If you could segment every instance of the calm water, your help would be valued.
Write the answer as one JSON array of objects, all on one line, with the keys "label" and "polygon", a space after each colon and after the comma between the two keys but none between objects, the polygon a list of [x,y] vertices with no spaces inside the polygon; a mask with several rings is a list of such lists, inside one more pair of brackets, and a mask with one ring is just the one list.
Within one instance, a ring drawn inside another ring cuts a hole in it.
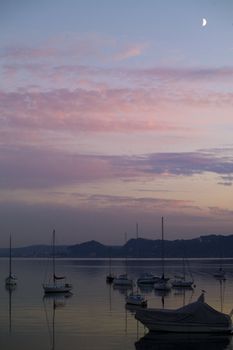
[{"label": "calm water", "polygon": [[[128,349],[146,350],[153,349],[165,350],[176,349],[216,350],[233,349],[231,342],[231,337],[223,336],[216,337],[204,336],[158,335],[148,339],[146,335],[147,331],[143,326],[135,320],[133,310],[125,310],[125,290],[116,289],[106,284],[105,279],[108,269],[108,261],[98,260],[58,260],[57,265],[58,274],[64,274],[68,276],[74,287],[72,296],[68,298],[62,296],[56,297],[43,298],[42,283],[44,281],[47,261],[34,259],[26,260],[14,260],[13,269],[18,278],[17,288],[11,292],[5,289],[4,280],[8,270],[8,261],[0,258],[0,275],[1,279],[0,290],[0,348],[5,350],[22,349],[27,350],[52,349],[56,350],[75,349],[99,349],[103,350]],[[182,292],[174,289],[169,293],[163,296],[152,289],[144,288],[143,293],[148,298],[148,307],[162,307],[163,298],[166,308],[176,308],[195,300],[199,296],[202,289],[206,291],[206,301],[215,308],[226,313],[230,312],[233,307],[233,260],[224,261],[224,267],[227,272],[227,280],[222,284],[212,276],[219,266],[217,261],[189,261],[194,276],[196,287],[193,291]],[[148,271],[157,274],[161,273],[160,261],[151,260],[128,261],[128,274],[135,279],[143,272]],[[171,277],[182,271],[181,261],[166,261],[166,272]],[[125,272],[125,261],[115,260],[113,264],[113,270],[116,274]]]}]

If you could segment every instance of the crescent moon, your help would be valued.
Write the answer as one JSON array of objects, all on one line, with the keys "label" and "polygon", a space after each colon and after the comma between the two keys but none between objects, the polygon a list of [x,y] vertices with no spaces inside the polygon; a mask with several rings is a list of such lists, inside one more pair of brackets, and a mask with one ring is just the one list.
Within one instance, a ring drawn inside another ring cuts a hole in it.
[{"label": "crescent moon", "polygon": [[207,21],[206,18],[203,18],[202,21],[202,27],[205,27],[207,25]]}]

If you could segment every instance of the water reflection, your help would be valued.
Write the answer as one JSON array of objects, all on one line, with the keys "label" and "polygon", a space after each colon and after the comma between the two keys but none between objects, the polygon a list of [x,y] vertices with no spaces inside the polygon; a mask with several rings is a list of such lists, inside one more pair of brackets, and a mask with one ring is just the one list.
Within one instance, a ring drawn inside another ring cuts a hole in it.
[{"label": "water reflection", "polygon": [[11,334],[12,330],[12,294],[15,289],[16,289],[16,285],[12,285],[8,284],[10,285],[5,285],[5,288],[8,293],[8,311],[9,327],[9,334]]},{"label": "water reflection", "polygon": [[129,293],[127,292],[130,291],[134,288],[133,287],[128,285],[129,286],[125,285],[126,286],[120,285],[113,285],[113,289],[118,291],[125,296]]},{"label": "water reflection", "polygon": [[[71,297],[73,293],[67,292],[69,293],[53,293],[44,295],[43,300],[44,307],[46,319],[46,322],[48,330],[50,343],[50,347],[48,347],[52,350],[55,350],[55,322],[56,310],[65,307],[66,303],[66,299]],[[50,322],[51,312],[52,310],[52,319]]]},{"label": "water reflection", "polygon": [[[167,342],[157,338],[153,341],[142,340],[138,341],[148,330],[134,318],[135,309],[130,308],[125,309],[125,295],[133,289],[105,284],[105,279],[108,268],[108,259],[104,262],[96,260],[88,261],[59,260],[57,263],[62,274],[68,273],[77,291],[70,299],[63,295],[48,295],[42,300],[42,293],[41,284],[46,268],[47,260],[17,260],[17,274],[21,282],[15,289],[5,291],[5,287],[0,288],[0,337],[1,349],[8,350],[18,349],[20,342],[20,348],[38,350],[44,349],[63,350],[70,348],[112,350],[122,349],[133,350],[137,341],[138,349],[175,349],[190,348],[190,343],[184,339]],[[229,279],[225,282],[214,279],[212,274],[216,269],[216,263],[201,261],[193,261],[192,265],[197,288],[193,290],[180,290],[172,289],[169,294],[162,291],[154,291],[153,286],[138,286],[140,292],[148,298],[148,308],[159,308],[176,309],[196,299],[202,289],[206,290],[206,298],[209,304],[218,310],[228,314],[232,310],[233,270],[233,259],[223,267],[228,273]],[[161,266],[155,261],[127,261],[131,276],[136,280],[144,271],[151,271],[157,276],[161,271]],[[220,342],[200,339],[200,346],[192,340],[191,345],[197,350],[201,347],[216,349],[215,342],[218,350],[225,350],[224,342],[229,338],[222,339],[219,336]],[[122,272],[124,261],[113,261],[113,271],[117,276]],[[182,268],[181,262],[173,263],[167,266],[170,274]],[[0,267],[3,272],[8,268],[8,259],[0,261]],[[167,339],[172,339],[170,334]]]},{"label": "water reflection", "polygon": [[165,301],[166,297],[168,297],[171,292],[171,290],[154,290],[154,293],[155,295],[160,297],[161,299],[162,308],[165,308]]},{"label": "water reflection", "polygon": [[224,349],[232,350],[232,336],[228,335],[219,335],[197,334],[177,334],[157,333],[149,333],[135,343],[136,350],[188,350],[226,350]]},{"label": "water reflection", "polygon": [[[185,288],[173,288],[174,292],[174,296],[181,296],[182,298],[182,305],[180,306],[185,306],[187,304],[191,303],[194,293],[194,289],[192,287],[188,288],[187,287]],[[188,294],[189,296],[187,299]]]},{"label": "water reflection", "polygon": [[225,292],[225,284],[226,280],[224,279],[219,279],[219,284],[220,300],[220,309],[222,313],[223,311],[224,302]]},{"label": "water reflection", "polygon": [[151,294],[153,292],[154,288],[154,286],[152,285],[139,285],[139,289],[141,293],[147,294]]}]

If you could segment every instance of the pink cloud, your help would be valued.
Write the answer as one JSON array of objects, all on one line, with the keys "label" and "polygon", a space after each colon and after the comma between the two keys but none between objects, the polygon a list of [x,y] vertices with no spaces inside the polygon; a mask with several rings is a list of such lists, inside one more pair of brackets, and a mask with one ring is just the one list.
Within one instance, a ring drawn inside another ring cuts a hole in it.
[{"label": "pink cloud", "polygon": [[[165,131],[180,132],[185,130],[186,133],[191,131],[190,122],[187,117],[190,113],[198,112],[198,108],[208,106],[208,114],[211,114],[211,124],[215,123],[214,112],[216,116],[216,122],[219,123],[219,114],[221,111],[221,118],[230,121],[230,115],[227,111],[227,106],[232,106],[233,102],[233,93],[214,93],[204,96],[195,95],[191,93],[187,94],[183,92],[164,92],[159,89],[150,89],[112,88],[106,88],[104,84],[95,86],[95,89],[76,89],[72,91],[65,89],[60,89],[43,92],[23,89],[17,92],[8,92],[0,91],[0,114],[2,117],[2,127],[10,127],[31,128],[53,130],[67,130],[79,132],[113,132],[117,133],[122,132],[150,131],[154,130],[159,131]],[[196,120],[192,119],[192,125],[201,128],[204,123],[210,123],[210,117]],[[191,104],[197,109],[189,109]],[[225,116],[223,113],[224,108],[226,108]],[[213,106],[213,112],[209,107]]]},{"label": "pink cloud", "polygon": [[27,58],[34,59],[52,57],[58,54],[58,50],[55,48],[42,47],[42,48],[29,47],[25,46],[25,47],[20,46],[18,47],[7,47],[3,49],[1,49],[0,54],[0,58],[11,59],[29,59]]},{"label": "pink cloud", "polygon": [[115,89],[104,89],[99,91],[91,90],[88,91],[80,89],[71,92],[64,89],[43,93],[23,92],[8,93],[0,92],[0,114],[4,116],[3,126],[52,129],[51,130],[61,129],[83,131],[108,132],[123,132],[130,131],[175,129],[174,125],[159,121],[157,117],[159,113],[159,105],[156,105],[152,96],[147,95],[143,90]]},{"label": "pink cloud", "polygon": [[115,56],[114,54],[114,59],[118,61],[125,60],[134,57],[141,56],[144,51],[146,47],[146,45],[138,44],[136,45],[132,45],[124,49],[120,52],[118,52]]}]

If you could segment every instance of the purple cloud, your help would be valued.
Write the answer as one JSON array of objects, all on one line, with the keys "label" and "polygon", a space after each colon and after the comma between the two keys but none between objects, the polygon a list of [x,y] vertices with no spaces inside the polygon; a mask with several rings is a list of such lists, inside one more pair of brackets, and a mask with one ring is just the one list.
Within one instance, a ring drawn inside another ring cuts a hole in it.
[{"label": "purple cloud", "polygon": [[154,176],[160,177],[165,174],[168,176],[191,176],[197,174],[203,174],[207,172],[221,176],[229,182],[232,182],[233,166],[233,160],[232,156],[218,155],[200,152],[159,153],[136,156],[126,156],[84,155],[53,150],[24,147],[1,147],[0,162],[1,169],[0,178],[0,185],[3,189],[7,187],[14,188],[39,188],[79,183],[96,182],[106,179],[127,179],[150,178]]}]

